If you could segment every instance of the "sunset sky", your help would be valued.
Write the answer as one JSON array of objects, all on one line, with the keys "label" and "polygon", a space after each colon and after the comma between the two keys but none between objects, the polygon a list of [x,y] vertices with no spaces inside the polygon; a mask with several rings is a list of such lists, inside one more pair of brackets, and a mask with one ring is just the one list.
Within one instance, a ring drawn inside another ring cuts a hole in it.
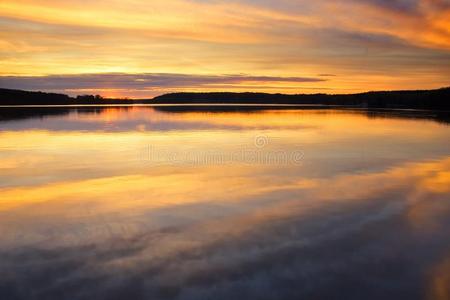
[{"label": "sunset sky", "polygon": [[94,93],[109,97],[143,98],[176,91],[245,91],[299,93],[342,93],[372,90],[414,89],[437,88],[450,85],[450,0],[343,0],[337,1],[315,0],[103,0],[90,1],[84,0],[0,0],[0,87],[61,92],[72,95]]}]

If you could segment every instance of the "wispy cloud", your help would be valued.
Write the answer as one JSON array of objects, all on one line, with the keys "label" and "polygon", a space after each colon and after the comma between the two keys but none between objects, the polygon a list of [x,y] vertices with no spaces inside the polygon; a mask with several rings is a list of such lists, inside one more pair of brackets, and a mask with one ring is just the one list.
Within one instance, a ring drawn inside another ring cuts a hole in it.
[{"label": "wispy cloud", "polygon": [[[313,74],[340,74],[324,83],[303,85],[305,89],[318,88],[351,91],[382,89],[433,88],[449,84],[450,72],[450,3],[445,0],[345,0],[336,2],[321,0],[314,1],[298,0],[259,1],[253,0],[175,0],[133,1],[133,5],[117,0],[88,2],[75,0],[67,1],[44,0],[39,2],[28,0],[15,1],[5,0],[0,2],[0,75],[30,76],[56,74],[84,74],[117,72],[131,74],[151,73],[192,74],[232,74],[240,72],[253,76],[264,75],[276,77],[309,77]],[[282,81],[277,90],[284,91]],[[268,85],[259,84],[260,90]]]},{"label": "wispy cloud", "polygon": [[110,73],[108,74],[90,74],[68,75],[30,76],[6,76],[0,77],[0,87],[17,89],[32,90],[41,90],[65,92],[72,94],[81,94],[89,91],[93,92],[104,89],[119,91],[130,90],[134,93],[150,93],[162,90],[176,90],[185,88],[226,89],[239,87],[242,85],[251,86],[254,84],[253,88],[263,87],[268,84],[288,84],[295,85],[301,83],[323,82],[327,80],[319,77],[286,77],[264,76],[254,76],[241,74],[223,75],[211,75],[177,74],[162,73],[148,74],[150,73],[138,74]]}]

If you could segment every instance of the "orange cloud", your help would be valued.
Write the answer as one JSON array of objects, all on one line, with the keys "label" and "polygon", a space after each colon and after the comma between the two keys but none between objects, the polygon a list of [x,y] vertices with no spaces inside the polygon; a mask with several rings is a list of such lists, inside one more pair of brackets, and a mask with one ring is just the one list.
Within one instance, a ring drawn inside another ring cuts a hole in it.
[{"label": "orange cloud", "polygon": [[[286,1],[257,3],[246,1],[189,1],[185,0],[163,1],[97,1],[89,3],[82,1],[5,1],[0,2],[0,75],[33,75],[104,73],[140,73],[231,74],[242,73],[254,75],[310,77],[315,74],[329,73],[339,75],[322,84],[269,85],[261,83],[210,87],[203,90],[228,90],[237,91],[263,89],[270,92],[310,92],[312,87],[315,91],[350,92],[385,89],[437,88],[449,84],[450,68],[447,63],[450,55],[449,8],[439,1],[423,0],[416,6],[410,8],[373,0],[357,1],[349,0],[333,3],[326,1]],[[171,90],[165,88],[155,92],[160,94]],[[98,90],[115,88],[110,86],[101,86]],[[116,91],[121,95],[127,95],[127,91]]]}]

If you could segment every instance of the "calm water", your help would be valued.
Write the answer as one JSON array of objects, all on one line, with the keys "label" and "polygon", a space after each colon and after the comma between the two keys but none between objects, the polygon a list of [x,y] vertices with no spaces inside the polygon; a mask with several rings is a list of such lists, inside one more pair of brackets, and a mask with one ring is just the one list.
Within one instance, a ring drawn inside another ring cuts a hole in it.
[{"label": "calm water", "polygon": [[329,110],[255,110],[206,112],[198,109],[188,111],[167,107],[101,108],[40,108],[0,109],[0,299],[350,299],[450,299],[450,126],[444,119],[429,113],[365,112]]}]

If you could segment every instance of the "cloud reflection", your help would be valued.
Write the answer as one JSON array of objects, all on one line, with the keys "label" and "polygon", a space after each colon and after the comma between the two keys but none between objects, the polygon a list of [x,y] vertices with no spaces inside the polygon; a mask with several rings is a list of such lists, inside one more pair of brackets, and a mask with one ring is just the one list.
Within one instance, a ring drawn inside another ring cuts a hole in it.
[{"label": "cloud reflection", "polygon": [[[227,195],[231,202],[224,198],[219,206],[206,201],[200,205],[182,204],[178,205],[171,204],[164,209],[147,205],[130,209],[110,200],[107,206],[95,206],[97,216],[100,211],[115,209],[121,214],[110,216],[106,224],[95,225],[90,221],[90,227],[114,225],[114,219],[121,225],[131,216],[141,221],[121,232],[104,230],[103,237],[90,238],[90,230],[77,235],[77,246],[51,245],[49,226],[55,221],[61,224],[52,230],[55,235],[67,234],[75,228],[62,226],[62,219],[48,220],[48,225],[35,227],[39,219],[32,221],[28,226],[44,230],[47,242],[38,247],[28,247],[2,253],[3,260],[0,266],[3,276],[0,291],[3,295],[25,298],[33,296],[56,299],[62,293],[69,293],[75,300],[94,296],[100,299],[130,295],[138,299],[204,299],[208,298],[227,299],[238,295],[261,299],[295,299],[299,297],[327,299],[338,291],[348,299],[358,299],[363,295],[369,299],[377,299],[381,296],[394,299],[400,295],[416,296],[423,269],[434,265],[433,257],[440,256],[435,250],[450,247],[444,231],[450,210],[440,220],[432,235],[419,233],[411,223],[414,219],[406,218],[411,207],[418,204],[426,207],[438,202],[448,208],[448,192],[426,188],[431,173],[436,174],[450,171],[450,159],[445,159],[434,162],[409,164],[388,171],[359,175],[339,176],[323,180],[318,185],[300,189],[272,184],[272,192],[266,190],[261,194],[247,195],[238,189]],[[445,277],[431,281],[430,291],[445,296],[442,284]],[[122,198],[117,190],[99,191],[106,200]],[[259,183],[254,183],[246,176],[247,189],[257,191]],[[70,209],[72,217],[78,209],[69,202],[60,208]],[[170,216],[180,219],[180,223],[163,220]],[[140,186],[137,181],[131,180],[127,186]],[[147,223],[159,219],[162,223],[156,226]],[[155,202],[146,191],[148,204]],[[234,185],[226,180],[224,186]],[[435,272],[446,270],[442,267]]]},{"label": "cloud reflection", "polygon": [[[108,109],[87,112],[72,110],[61,115],[13,119],[3,119],[0,134],[0,298],[13,299],[112,299],[116,298],[153,299],[229,299],[241,297],[252,299],[331,299],[337,294],[347,299],[421,299],[423,295],[441,300],[447,296],[450,202],[450,159],[448,153],[449,127],[434,121],[388,115],[374,116],[359,112],[320,110],[294,110],[216,113],[201,112],[167,113],[150,108]],[[138,150],[151,144],[159,149],[198,152],[216,148],[228,153],[253,145],[255,136],[268,135],[269,141],[263,150],[304,150],[305,159],[302,165],[259,164],[252,162],[215,163],[196,165],[183,160],[175,164],[140,160]]]}]

